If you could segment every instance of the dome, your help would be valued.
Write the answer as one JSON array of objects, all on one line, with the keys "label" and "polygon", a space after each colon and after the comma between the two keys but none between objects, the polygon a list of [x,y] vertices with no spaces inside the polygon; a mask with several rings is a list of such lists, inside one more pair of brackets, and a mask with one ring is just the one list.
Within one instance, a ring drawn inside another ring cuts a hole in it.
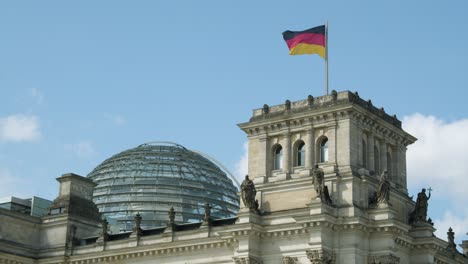
[{"label": "dome", "polygon": [[172,206],[176,212],[175,223],[182,223],[199,222],[203,220],[205,202],[212,206],[211,215],[212,219],[234,217],[239,209],[239,199],[237,195],[237,190],[232,181],[223,170],[207,158],[178,144],[156,142],[144,144],[117,154],[106,160],[96,167],[87,177],[93,180],[97,185],[94,190],[93,199],[102,214],[110,223],[114,230],[132,230],[134,216],[139,212],[142,217],[142,228],[146,229],[161,226],[165,226],[168,220],[168,212]]}]

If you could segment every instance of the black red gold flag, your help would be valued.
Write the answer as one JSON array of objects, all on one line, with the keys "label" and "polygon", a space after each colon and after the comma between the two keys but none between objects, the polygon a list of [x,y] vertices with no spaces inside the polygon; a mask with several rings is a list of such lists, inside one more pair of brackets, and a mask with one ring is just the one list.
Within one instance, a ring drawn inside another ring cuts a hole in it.
[{"label": "black red gold flag", "polygon": [[318,54],[324,59],[326,55],[326,30],[325,25],[320,26],[309,29],[302,31],[287,31],[283,32],[283,37],[287,44],[290,51],[290,55],[314,54]]}]

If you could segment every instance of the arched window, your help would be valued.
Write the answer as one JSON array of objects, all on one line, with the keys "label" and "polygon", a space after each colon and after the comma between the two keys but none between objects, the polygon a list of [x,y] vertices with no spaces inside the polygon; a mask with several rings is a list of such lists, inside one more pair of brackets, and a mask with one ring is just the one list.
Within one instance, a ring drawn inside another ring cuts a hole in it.
[{"label": "arched window", "polygon": [[297,144],[296,151],[296,155],[295,166],[304,166],[305,164],[305,143],[302,141],[301,141]]},{"label": "arched window", "polygon": [[278,145],[274,148],[273,155],[274,153],[273,168],[274,170],[278,170],[282,169],[283,157],[283,151],[281,146],[279,145]]},{"label": "arched window", "polygon": [[376,175],[380,175],[381,171],[380,170],[380,155],[379,150],[375,145],[374,148],[374,170]]},{"label": "arched window", "polygon": [[321,141],[320,146],[320,159],[319,159],[321,163],[326,162],[328,162],[328,138],[325,138]]},{"label": "arched window", "polygon": [[367,146],[365,140],[362,140],[362,164],[364,168],[367,168]]}]

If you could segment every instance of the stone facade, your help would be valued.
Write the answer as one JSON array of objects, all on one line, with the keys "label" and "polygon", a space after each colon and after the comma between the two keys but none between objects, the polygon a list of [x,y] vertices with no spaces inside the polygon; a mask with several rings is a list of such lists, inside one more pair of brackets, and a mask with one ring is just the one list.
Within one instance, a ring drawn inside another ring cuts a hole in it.
[{"label": "stone facade", "polygon": [[[88,196],[81,194],[82,203],[66,203],[68,194],[76,189],[80,193],[89,193],[90,183],[74,175],[61,178],[60,195],[54,204],[71,206],[57,214],[41,218],[26,216],[0,209],[0,263],[236,263],[251,264],[334,263],[358,264],[365,263],[468,263],[468,257],[459,252],[449,243],[434,236],[434,226],[425,220],[410,224],[408,218],[415,205],[407,193],[406,148],[417,139],[401,130],[401,122],[394,116],[386,114],[383,108],[377,108],[354,93],[345,91],[315,98],[310,96],[305,100],[260,108],[253,111],[251,121],[238,125],[247,135],[249,142],[249,177],[255,184],[258,211],[247,207],[242,203],[237,219],[211,219],[208,211],[203,223],[179,225],[172,223],[165,227],[147,230],[135,226],[134,231],[108,235],[106,226],[102,228]],[[377,190],[381,173],[387,171],[390,190],[387,203],[375,205],[371,201]],[[315,188],[313,181],[315,169],[323,170],[323,187],[332,202],[327,202],[317,195],[323,188]]]}]

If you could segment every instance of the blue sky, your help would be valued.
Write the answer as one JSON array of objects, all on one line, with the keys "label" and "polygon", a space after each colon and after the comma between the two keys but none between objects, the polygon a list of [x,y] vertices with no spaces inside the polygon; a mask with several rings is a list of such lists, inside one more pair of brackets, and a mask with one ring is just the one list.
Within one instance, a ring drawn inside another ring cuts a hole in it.
[{"label": "blue sky", "polygon": [[372,99],[374,105],[385,107],[388,113],[397,115],[420,141],[408,149],[408,170],[410,181],[410,193],[415,195],[422,187],[433,186],[434,191],[429,214],[443,228],[441,238],[445,239],[446,225],[464,226],[466,230],[454,229],[459,241],[468,230],[467,197],[450,186],[468,186],[468,159],[464,151],[468,145],[468,109],[466,105],[468,77],[468,21],[466,1],[381,1],[98,1],[65,2],[61,1],[0,2],[0,128],[13,127],[0,133],[0,197],[9,195],[24,196],[35,195],[53,199],[57,192],[56,176],[69,172],[85,175],[105,159],[116,153],[148,141],[159,140],[175,141],[189,148],[205,152],[215,157],[234,172],[244,153],[245,134],[235,125],[249,119],[252,110],[266,104],[281,104],[287,99],[294,100],[323,95],[324,77],[324,62],[319,56],[290,56],[281,35],[284,30],[303,30],[329,21],[330,89],[358,91],[363,98]]}]

